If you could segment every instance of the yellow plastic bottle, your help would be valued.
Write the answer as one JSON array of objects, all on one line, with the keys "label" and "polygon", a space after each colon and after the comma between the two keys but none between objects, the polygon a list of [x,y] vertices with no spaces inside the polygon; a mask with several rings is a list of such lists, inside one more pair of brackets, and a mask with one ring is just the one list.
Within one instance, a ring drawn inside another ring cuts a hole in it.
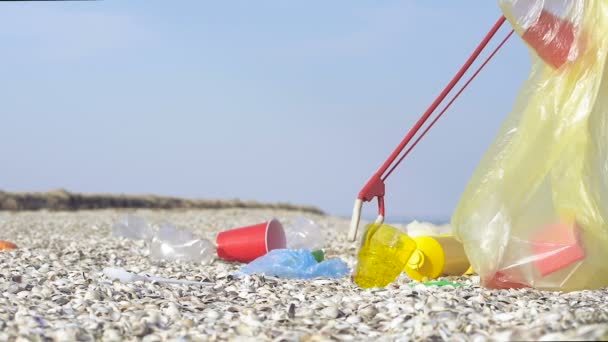
[{"label": "yellow plastic bottle", "polygon": [[418,281],[422,281],[425,279],[434,279],[442,275],[450,276],[455,275],[464,275],[470,268],[470,263],[467,257],[463,246],[457,239],[450,235],[446,235],[437,237],[421,236],[414,238],[417,248],[412,255],[405,266],[405,270],[409,277]]},{"label": "yellow plastic bottle", "polygon": [[353,278],[358,285],[364,288],[383,287],[391,283],[400,275],[411,256],[416,249],[416,242],[404,233],[393,227],[386,225],[371,224],[366,227],[366,231],[358,255],[358,263]]}]

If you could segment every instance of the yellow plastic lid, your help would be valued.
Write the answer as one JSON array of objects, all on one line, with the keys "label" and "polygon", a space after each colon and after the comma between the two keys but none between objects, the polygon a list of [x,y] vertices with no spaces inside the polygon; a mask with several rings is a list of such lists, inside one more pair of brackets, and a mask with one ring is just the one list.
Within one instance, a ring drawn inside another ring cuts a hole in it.
[{"label": "yellow plastic lid", "polygon": [[417,245],[417,250],[412,255],[408,261],[405,270],[409,277],[420,282],[425,278],[434,279],[441,275],[445,266],[445,254],[442,247],[439,242],[432,238],[427,236],[421,236],[413,238]]}]

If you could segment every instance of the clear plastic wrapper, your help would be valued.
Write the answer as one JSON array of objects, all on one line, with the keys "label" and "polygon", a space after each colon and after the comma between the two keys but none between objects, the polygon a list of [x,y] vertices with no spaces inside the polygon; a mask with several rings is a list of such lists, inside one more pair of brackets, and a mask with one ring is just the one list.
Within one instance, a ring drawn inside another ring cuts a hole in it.
[{"label": "clear plastic wrapper", "polygon": [[293,224],[287,227],[286,232],[287,249],[303,249],[318,250],[324,248],[325,240],[320,228],[314,221],[303,217],[300,217],[295,220]]},{"label": "clear plastic wrapper", "polygon": [[131,239],[136,240],[149,240],[153,237],[154,233],[153,229],[147,224],[143,218],[130,214],[125,216],[122,222],[117,222],[112,228],[112,235],[115,237]]},{"label": "clear plastic wrapper", "polygon": [[193,236],[193,234],[187,231],[179,229],[168,223],[164,223],[152,240],[150,244],[150,256],[155,259],[176,260],[199,262],[206,264],[210,263],[213,259],[216,251],[215,246],[212,242],[206,239],[199,239]]},{"label": "clear plastic wrapper", "polygon": [[158,231],[153,230],[142,218],[129,213],[122,222],[115,224],[112,229],[112,236],[136,240],[143,240],[147,242],[149,246],[150,257],[154,259],[158,259],[175,261],[180,260],[184,261],[199,262],[205,264],[211,263],[214,258],[216,251],[216,246],[210,241],[206,239],[200,239],[194,236],[191,232],[177,228],[168,222],[161,225]]},{"label": "clear plastic wrapper", "polygon": [[532,51],[533,66],[530,77],[523,87],[512,112],[503,124],[494,143],[486,153],[468,185],[452,218],[454,233],[463,243],[474,270],[479,273],[484,286],[495,288],[531,287],[549,290],[567,290],[590,289],[608,286],[608,266],[605,261],[608,256],[608,90],[608,73],[606,66],[608,51],[608,2],[604,0],[537,1],[513,0],[500,0],[499,4],[519,35],[526,41]]},{"label": "clear plastic wrapper", "polygon": [[260,274],[282,278],[293,279],[332,278],[340,278],[349,274],[349,268],[341,259],[334,258],[318,262],[310,251],[302,249],[298,250],[282,249],[276,249],[242,267],[236,275],[239,276],[256,274]]}]

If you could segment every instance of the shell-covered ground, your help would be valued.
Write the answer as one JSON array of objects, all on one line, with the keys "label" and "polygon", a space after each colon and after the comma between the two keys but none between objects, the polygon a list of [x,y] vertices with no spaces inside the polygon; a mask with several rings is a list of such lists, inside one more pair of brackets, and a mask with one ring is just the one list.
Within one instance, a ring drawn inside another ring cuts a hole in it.
[{"label": "shell-covered ground", "polygon": [[[146,242],[121,239],[111,236],[111,226],[123,218],[127,211],[115,210],[69,212],[0,212],[0,239],[15,242],[20,249],[10,252],[0,252],[0,340],[147,340],[250,340],[255,341],[316,340],[521,340],[608,339],[608,290],[565,293],[543,292],[529,289],[511,290],[488,290],[479,286],[476,276],[448,279],[463,286],[428,287],[411,281],[404,275],[385,289],[363,290],[346,277],[340,279],[290,280],[259,276],[236,278],[231,275],[241,265],[216,260],[210,265],[181,262],[160,262],[150,259]],[[155,225],[167,221],[189,230],[199,236],[214,239],[218,231],[253,224],[275,217],[288,226],[300,213],[289,211],[227,209],[221,210],[139,210],[134,213]],[[347,219],[304,214],[321,225],[326,239],[326,256],[342,258],[351,268],[355,266],[357,245],[346,241]],[[101,271],[107,267],[120,267],[135,273],[148,273],[168,278],[212,282],[211,286],[162,284],[151,282],[122,283],[108,279]]]}]

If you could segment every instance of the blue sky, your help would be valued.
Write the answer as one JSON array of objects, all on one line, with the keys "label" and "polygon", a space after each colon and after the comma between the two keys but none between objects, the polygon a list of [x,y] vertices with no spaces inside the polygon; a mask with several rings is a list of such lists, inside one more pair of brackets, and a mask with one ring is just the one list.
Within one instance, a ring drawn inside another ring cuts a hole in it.
[{"label": "blue sky", "polygon": [[[107,1],[96,2],[32,3],[0,3],[0,112],[1,122],[0,189],[11,191],[44,191],[59,188],[82,192],[148,193],[199,198],[234,198],[291,202],[317,206],[332,214],[349,215],[355,195],[456,71],[501,13],[495,2],[401,1],[179,1]],[[514,38],[387,182],[387,216],[447,220],[474,169],[508,112],[529,69],[529,58],[524,44]],[[368,214],[373,213],[375,205],[368,205]]]}]

